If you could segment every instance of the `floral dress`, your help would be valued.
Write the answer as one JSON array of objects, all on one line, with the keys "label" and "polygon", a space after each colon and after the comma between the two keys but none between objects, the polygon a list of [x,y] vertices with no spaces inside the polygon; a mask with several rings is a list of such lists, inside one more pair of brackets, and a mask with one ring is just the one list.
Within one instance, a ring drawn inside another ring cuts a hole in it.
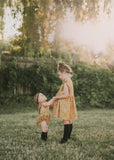
[{"label": "floral dress", "polygon": [[49,124],[50,118],[49,106],[47,107],[42,107],[40,104],[38,108],[39,108],[39,116],[36,123],[37,123],[37,125],[41,126],[41,122],[44,121],[46,121],[47,125]]},{"label": "floral dress", "polygon": [[69,97],[65,99],[62,99],[55,101],[53,109],[53,117],[57,117],[62,119],[65,120],[77,120],[77,111],[74,97],[74,93],[73,84],[71,79],[64,81],[63,82],[63,83],[60,88],[57,94],[56,95],[56,96],[60,96],[64,94],[63,91],[64,87],[64,83],[66,83],[67,86],[69,91]]}]

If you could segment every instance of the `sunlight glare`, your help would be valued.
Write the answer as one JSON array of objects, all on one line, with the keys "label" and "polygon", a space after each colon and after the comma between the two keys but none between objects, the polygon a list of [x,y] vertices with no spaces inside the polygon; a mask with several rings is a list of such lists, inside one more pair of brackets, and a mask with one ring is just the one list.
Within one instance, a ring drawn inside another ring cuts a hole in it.
[{"label": "sunlight glare", "polygon": [[8,6],[5,10],[4,23],[5,23],[4,34],[4,38],[5,40],[9,40],[11,38],[15,36],[13,35],[17,35],[21,34],[18,32],[18,28],[21,26],[22,22],[22,17],[21,13],[19,13],[17,14],[15,20],[11,14],[11,10]]},{"label": "sunlight glare", "polygon": [[105,51],[106,46],[108,43],[113,41],[114,43],[114,13],[113,11],[110,19],[105,19],[101,21],[97,22],[87,21],[89,22],[81,23],[75,22],[74,18],[72,13],[69,13],[64,21],[62,25],[61,38],[64,40],[70,41],[74,43],[76,45],[80,44],[92,49],[95,51]]}]

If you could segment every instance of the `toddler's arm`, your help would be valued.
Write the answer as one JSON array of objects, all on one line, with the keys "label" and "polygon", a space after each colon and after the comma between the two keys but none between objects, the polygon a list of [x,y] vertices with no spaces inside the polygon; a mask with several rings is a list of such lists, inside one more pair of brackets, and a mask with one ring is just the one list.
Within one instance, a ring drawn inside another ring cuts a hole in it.
[{"label": "toddler's arm", "polygon": [[51,106],[52,106],[54,102],[54,98],[53,98],[47,102],[42,103],[42,104],[44,107]]}]

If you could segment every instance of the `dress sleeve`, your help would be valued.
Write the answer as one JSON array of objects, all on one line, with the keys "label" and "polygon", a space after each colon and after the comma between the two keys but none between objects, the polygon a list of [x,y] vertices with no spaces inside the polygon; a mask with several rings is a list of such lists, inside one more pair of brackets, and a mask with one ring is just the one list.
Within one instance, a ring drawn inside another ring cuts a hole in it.
[{"label": "dress sleeve", "polygon": [[67,82],[64,83],[67,85],[69,93],[70,95],[70,84]]},{"label": "dress sleeve", "polygon": [[67,85],[67,86],[70,91],[70,84],[67,82],[64,83]]}]

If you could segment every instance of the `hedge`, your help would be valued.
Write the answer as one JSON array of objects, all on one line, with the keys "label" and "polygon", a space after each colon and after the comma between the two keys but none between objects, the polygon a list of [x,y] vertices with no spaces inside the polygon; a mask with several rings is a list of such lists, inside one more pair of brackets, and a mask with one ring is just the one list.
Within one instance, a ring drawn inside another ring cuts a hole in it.
[{"label": "hedge", "polygon": [[[76,101],[77,106],[78,108],[97,107],[102,108],[107,107],[113,107],[114,105],[114,99],[113,101],[114,93],[114,74],[109,70],[104,68],[100,68],[95,66],[85,65],[80,63],[72,66],[73,70],[73,76],[72,78],[74,86],[74,90]],[[55,69],[51,69],[47,68],[44,64],[34,65],[28,68],[21,68],[17,65],[16,61],[12,61],[11,63],[6,66],[1,65],[0,70],[0,100],[1,98],[0,103],[3,103],[2,99],[15,96],[13,94],[13,92],[14,88],[18,87],[20,85],[30,89],[31,95],[32,96],[37,92],[41,92],[45,94],[48,98],[48,99],[54,96],[58,90],[62,82],[58,78],[58,76]]]}]

